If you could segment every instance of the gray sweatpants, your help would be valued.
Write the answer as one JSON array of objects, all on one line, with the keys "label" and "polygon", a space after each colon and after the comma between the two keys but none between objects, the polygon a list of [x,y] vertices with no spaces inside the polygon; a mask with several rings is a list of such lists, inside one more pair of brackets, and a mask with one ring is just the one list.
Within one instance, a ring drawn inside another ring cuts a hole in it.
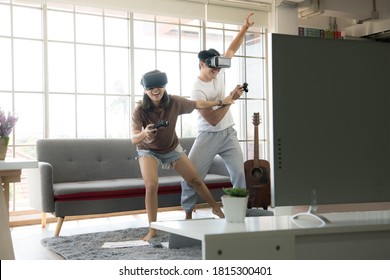
[{"label": "gray sweatpants", "polygon": [[[197,170],[202,180],[205,178],[210,168],[212,161],[217,154],[223,159],[231,178],[232,186],[237,187],[246,188],[244,165],[242,151],[238,141],[236,130],[232,126],[222,131],[216,132],[207,132],[201,131],[196,138],[189,154],[189,158]],[[192,211],[198,199],[195,189],[193,188],[184,181],[181,184],[182,188],[181,205],[186,212]]]}]

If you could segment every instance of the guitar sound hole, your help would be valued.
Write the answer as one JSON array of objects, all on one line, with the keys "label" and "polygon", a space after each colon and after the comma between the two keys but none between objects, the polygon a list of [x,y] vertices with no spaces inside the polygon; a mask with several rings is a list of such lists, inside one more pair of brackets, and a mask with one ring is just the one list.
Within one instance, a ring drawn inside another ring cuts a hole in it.
[{"label": "guitar sound hole", "polygon": [[258,168],[254,168],[252,171],[252,176],[256,178],[261,178],[263,176],[263,172],[262,170]]}]

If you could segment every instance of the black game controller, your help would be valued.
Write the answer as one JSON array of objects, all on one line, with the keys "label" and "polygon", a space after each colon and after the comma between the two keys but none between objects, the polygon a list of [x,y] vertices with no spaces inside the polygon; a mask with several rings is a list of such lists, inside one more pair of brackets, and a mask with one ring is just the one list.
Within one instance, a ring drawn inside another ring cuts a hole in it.
[{"label": "black game controller", "polygon": [[247,94],[248,90],[248,85],[245,81],[244,84],[242,86],[243,89]]},{"label": "black game controller", "polygon": [[161,127],[166,127],[170,124],[169,123],[167,120],[160,120],[158,123],[154,124],[153,128],[157,129]]}]

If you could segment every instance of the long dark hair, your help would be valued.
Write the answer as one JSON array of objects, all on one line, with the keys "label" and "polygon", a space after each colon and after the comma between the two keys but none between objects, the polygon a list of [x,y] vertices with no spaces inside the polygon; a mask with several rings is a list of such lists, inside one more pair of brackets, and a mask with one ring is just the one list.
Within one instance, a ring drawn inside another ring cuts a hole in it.
[{"label": "long dark hair", "polygon": [[[142,109],[148,111],[152,111],[154,107],[154,105],[152,101],[147,94],[144,93],[143,98],[143,100],[137,101],[138,105],[140,105]],[[168,107],[170,102],[170,99],[168,94],[166,90],[165,91],[161,100],[160,104],[160,108],[164,109]]]}]

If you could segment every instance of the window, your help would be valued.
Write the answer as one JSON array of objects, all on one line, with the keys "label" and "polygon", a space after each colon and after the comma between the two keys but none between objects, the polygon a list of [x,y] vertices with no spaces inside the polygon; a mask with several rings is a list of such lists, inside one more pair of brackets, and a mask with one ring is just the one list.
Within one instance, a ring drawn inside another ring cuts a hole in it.
[{"label": "window", "polygon": [[[20,118],[14,130],[7,157],[35,158],[35,143],[38,138],[130,138],[131,114],[135,103],[143,97],[143,89],[139,82],[143,73],[157,68],[167,73],[169,81],[167,88],[169,93],[189,97],[192,83],[199,73],[197,54],[201,49],[214,48],[223,53],[242,26],[208,22],[198,19],[169,17],[77,6],[48,2],[44,5],[35,3],[28,5],[21,2],[0,1],[0,105],[3,110],[16,112]],[[245,41],[233,60],[231,68],[226,71],[226,92],[231,91],[236,85],[245,82],[249,83],[249,92],[232,107],[238,133],[246,159],[253,158],[253,139],[252,112],[259,112],[263,119],[266,111],[265,78],[265,29],[252,27],[247,33]],[[11,211],[29,209],[28,195],[25,175],[21,183],[16,183],[11,191]],[[196,136],[196,125],[193,121],[193,114],[181,116],[176,129],[179,137]],[[266,129],[261,126],[259,135],[261,156],[265,154],[264,144],[267,140]]]}]

